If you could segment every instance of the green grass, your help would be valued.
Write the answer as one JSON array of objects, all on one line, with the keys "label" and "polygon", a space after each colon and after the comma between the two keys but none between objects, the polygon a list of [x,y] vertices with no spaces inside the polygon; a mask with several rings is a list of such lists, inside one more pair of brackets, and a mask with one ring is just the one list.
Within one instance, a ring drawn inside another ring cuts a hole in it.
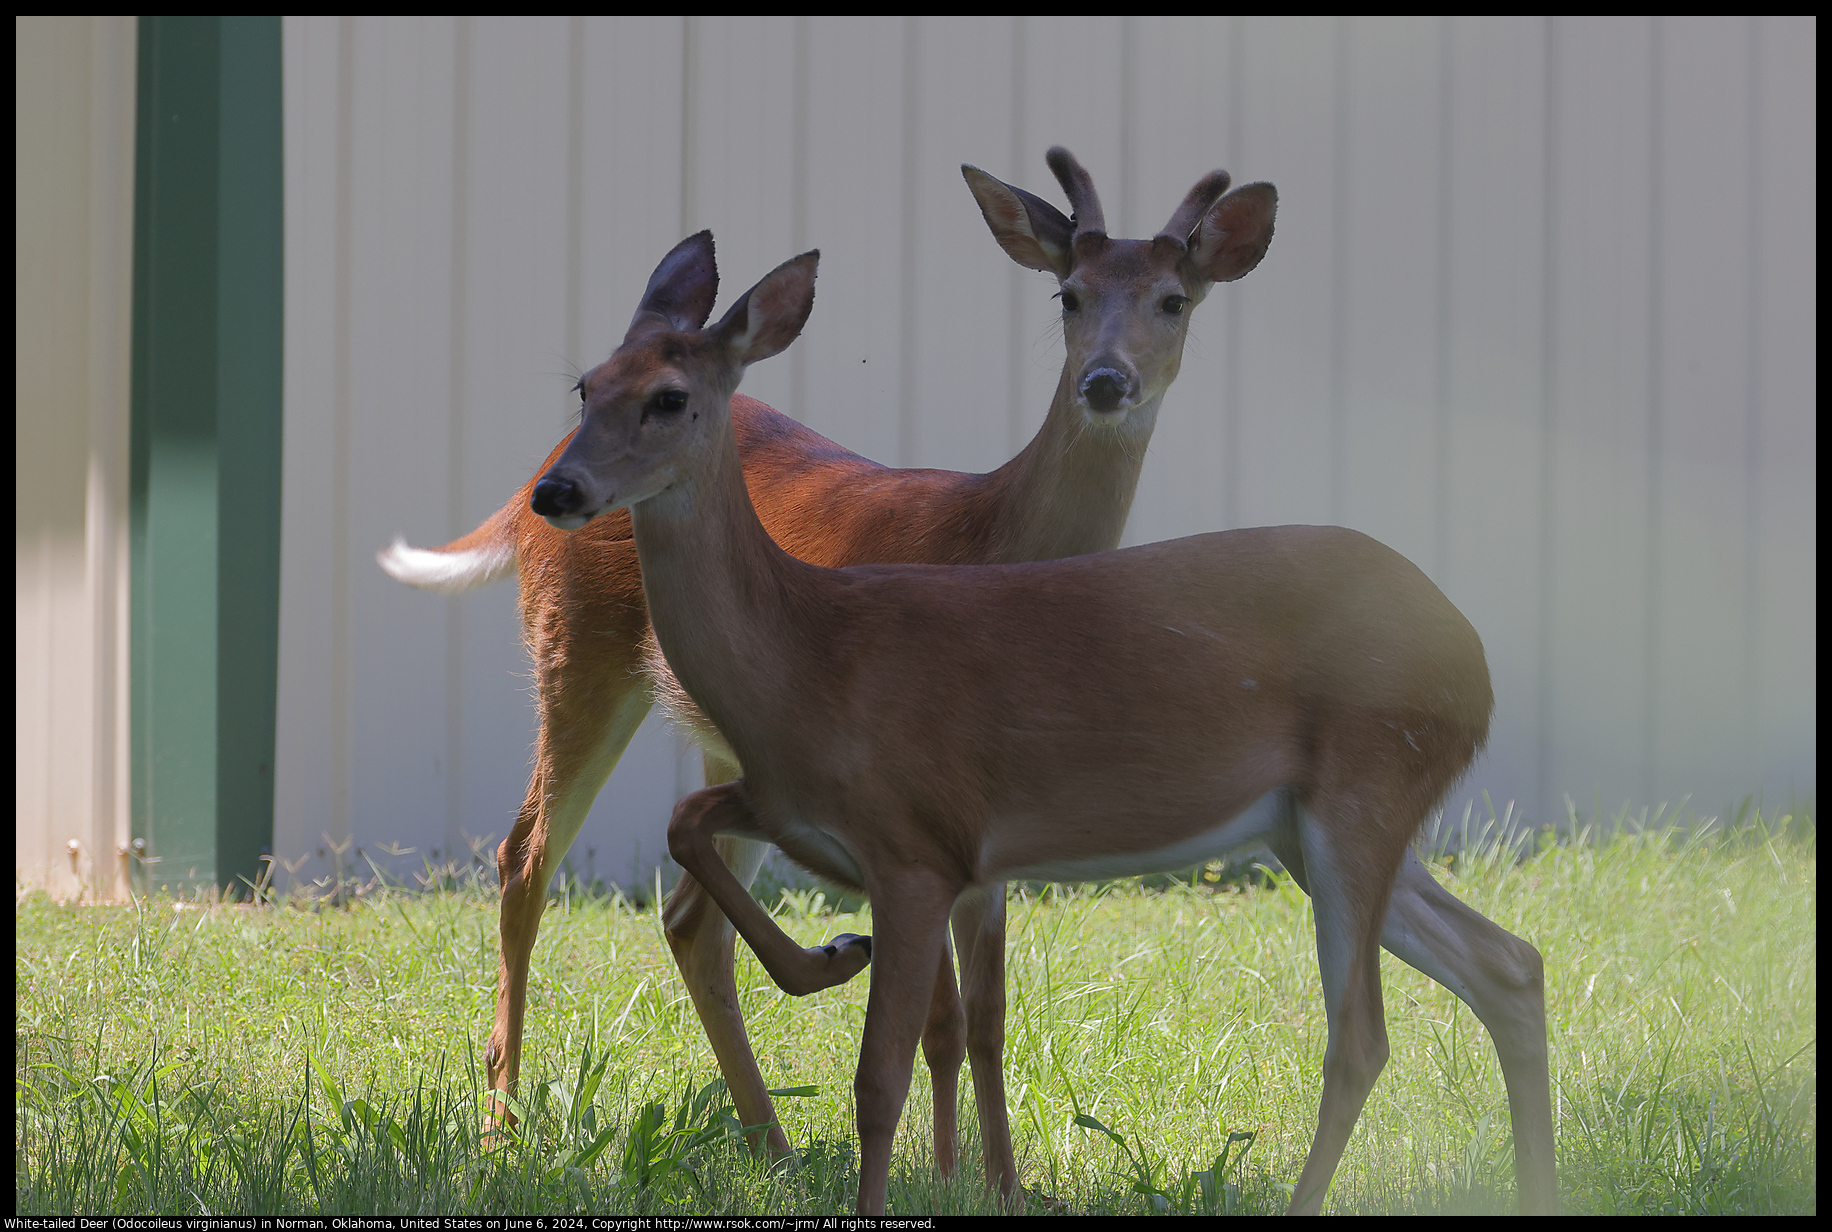
[{"label": "green grass", "polygon": [[[744,1155],[714,1065],[651,910],[615,899],[560,897],[547,914],[533,962],[524,1063],[525,1133],[495,1149],[480,1141],[478,1054],[491,1017],[497,956],[494,903],[485,888],[454,886],[430,893],[372,890],[341,907],[196,905],[156,899],[129,906],[73,907],[22,895],[16,909],[16,1194],[19,1213],[850,1212],[856,1180],[851,1089],[867,981],[800,1001],[780,995],[741,947],[740,989],[757,1053],[778,1105],[801,1165],[771,1170]],[[1810,1213],[1816,1210],[1816,843],[1810,819],[1756,817],[1729,834],[1663,830],[1557,843],[1522,858],[1489,847],[1433,866],[1455,893],[1545,953],[1559,1168],[1568,1213]],[[1009,919],[1006,1076],[1020,1169],[1037,1211],[1279,1212],[1314,1128],[1325,1034],[1308,899],[1284,878],[1251,889],[1128,885],[1014,894]],[[1341,1212],[1499,1212],[1513,1209],[1511,1146],[1503,1083],[1486,1033],[1446,991],[1389,957],[1383,960],[1392,1058],[1363,1112],[1325,1209]],[[892,1171],[893,1213],[984,1211],[969,1083],[963,1082],[964,1168],[946,1184],[930,1168],[928,1085],[919,1061]],[[777,919],[808,944],[841,931],[870,932],[869,912],[833,912],[817,893],[787,892]]]}]

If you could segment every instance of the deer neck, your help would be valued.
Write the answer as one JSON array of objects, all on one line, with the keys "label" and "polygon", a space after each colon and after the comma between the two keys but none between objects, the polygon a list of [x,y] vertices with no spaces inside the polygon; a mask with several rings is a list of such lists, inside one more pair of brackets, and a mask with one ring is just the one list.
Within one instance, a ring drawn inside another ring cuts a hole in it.
[{"label": "deer neck", "polygon": [[780,550],[760,521],[744,484],[735,438],[728,426],[721,436],[713,466],[697,467],[672,487],[631,507],[632,526],[649,613],[656,639],[677,679],[743,756],[731,719],[738,717],[763,718],[765,731],[776,698],[787,694],[773,686],[773,668],[787,671],[805,631],[786,618],[794,605],[786,597],[807,587],[813,569]]},{"label": "deer neck", "polygon": [[1073,395],[1071,369],[1066,365],[1041,430],[1015,458],[988,476],[996,490],[1001,515],[992,560],[1017,562],[1058,558],[1117,548],[1135,493],[1162,395],[1136,406],[1122,426],[1112,428],[1088,424]]}]

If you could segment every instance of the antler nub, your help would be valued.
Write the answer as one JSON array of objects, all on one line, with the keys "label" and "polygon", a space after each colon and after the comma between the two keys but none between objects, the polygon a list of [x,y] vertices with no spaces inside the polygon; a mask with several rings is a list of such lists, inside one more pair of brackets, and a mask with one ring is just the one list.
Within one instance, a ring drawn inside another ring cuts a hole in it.
[{"label": "antler nub", "polygon": [[1225,194],[1231,181],[1230,173],[1218,169],[1207,174],[1193,186],[1161,232],[1160,237],[1171,239],[1186,249],[1196,229],[1211,206]]},{"label": "antler nub", "polygon": [[1090,175],[1066,148],[1056,145],[1046,153],[1046,162],[1058,180],[1071,205],[1075,235],[1094,234],[1106,235],[1106,226],[1104,216]]}]

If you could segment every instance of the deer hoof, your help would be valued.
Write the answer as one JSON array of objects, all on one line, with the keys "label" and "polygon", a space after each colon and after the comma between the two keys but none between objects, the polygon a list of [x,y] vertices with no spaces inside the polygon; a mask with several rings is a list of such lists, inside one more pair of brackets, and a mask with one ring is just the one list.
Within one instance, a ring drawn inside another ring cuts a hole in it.
[{"label": "deer hoof", "polygon": [[872,937],[848,933],[837,935],[823,949],[829,957],[836,957],[841,950],[855,946],[862,949],[866,964],[870,961],[872,950]]}]

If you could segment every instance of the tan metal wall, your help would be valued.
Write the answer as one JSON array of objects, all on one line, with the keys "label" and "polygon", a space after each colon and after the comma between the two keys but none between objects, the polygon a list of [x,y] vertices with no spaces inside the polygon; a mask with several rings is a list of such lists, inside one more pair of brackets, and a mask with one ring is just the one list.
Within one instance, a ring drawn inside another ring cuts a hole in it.
[{"label": "tan metal wall", "polygon": [[[1195,177],[1217,165],[1280,187],[1279,233],[1263,266],[1199,308],[1181,380],[1167,399],[1127,538],[1134,543],[1241,524],[1338,521],[1377,535],[1424,566],[1483,633],[1499,695],[1491,747],[1457,798],[1516,802],[1534,818],[1680,800],[1708,812],[1755,792],[1772,804],[1815,790],[1815,30],[1812,19],[637,18],[287,19],[287,462],[276,852],[312,875],[329,840],[452,852],[507,829],[524,788],[533,723],[510,586],[451,600],[408,591],[380,574],[372,555],[397,532],[426,545],[464,533],[514,492],[568,426],[573,378],[615,344],[652,263],[685,232],[713,228],[729,295],[796,251],[823,249],[820,302],[801,342],[747,376],[746,390],[885,463],[989,469],[1013,452],[1040,421],[1061,360],[1049,279],[1014,268],[991,242],[957,171],[964,160],[1054,198],[1042,151],[1066,143],[1094,172],[1115,233],[1151,234]],[[634,742],[573,853],[578,869],[646,881],[672,798],[698,778],[668,733],[650,726]]]},{"label": "tan metal wall", "polygon": [[118,849],[129,837],[127,530],[136,22],[132,17],[17,17],[16,42],[16,877],[62,896],[118,892]]}]

